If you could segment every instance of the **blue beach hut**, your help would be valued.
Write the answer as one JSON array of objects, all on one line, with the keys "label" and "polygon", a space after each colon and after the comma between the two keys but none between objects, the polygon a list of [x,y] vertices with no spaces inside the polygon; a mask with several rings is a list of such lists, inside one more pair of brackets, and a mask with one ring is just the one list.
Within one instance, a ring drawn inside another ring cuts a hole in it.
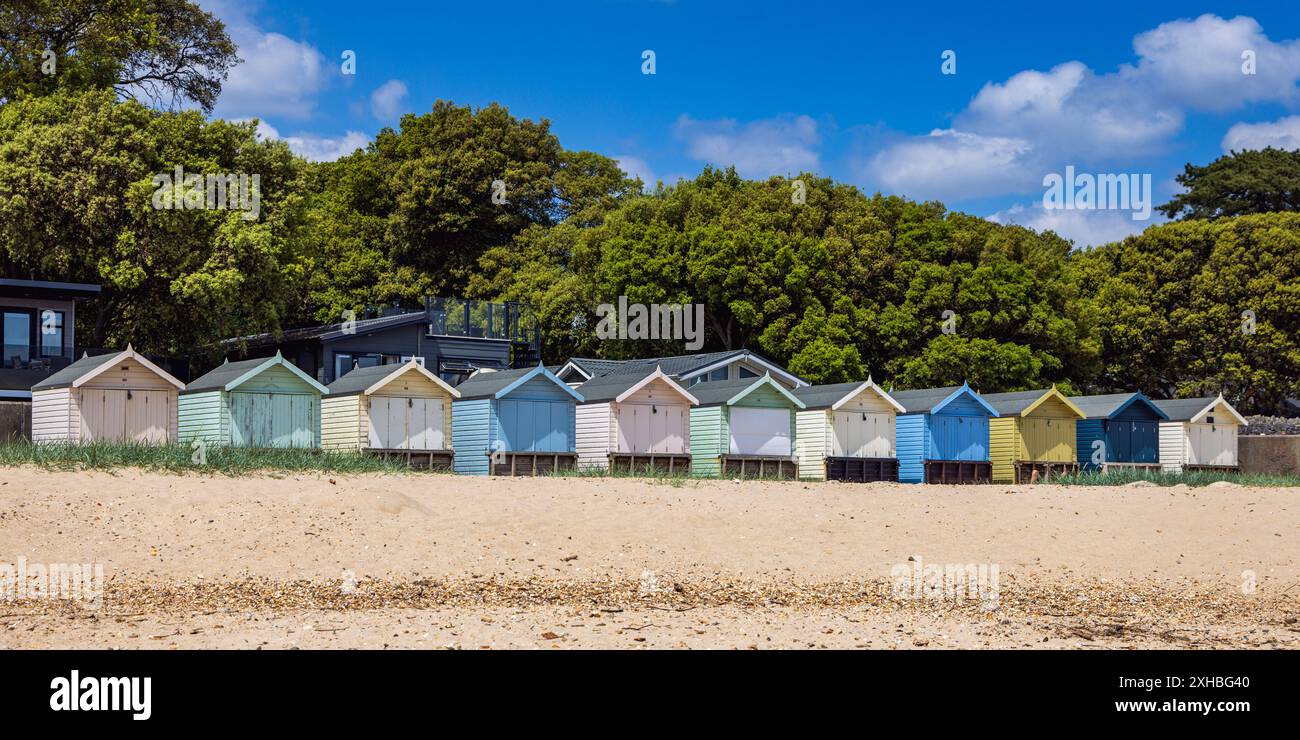
[{"label": "blue beach hut", "polygon": [[997,411],[967,384],[961,386],[890,392],[891,397],[905,408],[896,418],[896,445],[899,462],[899,481],[906,483],[971,483],[990,482],[992,473],[989,452],[989,420],[998,415]]},{"label": "blue beach hut", "polygon": [[476,373],[456,387],[461,397],[452,402],[452,434],[455,472],[467,475],[533,475],[574,467],[576,460],[576,404],[584,398],[542,365],[535,368]]}]

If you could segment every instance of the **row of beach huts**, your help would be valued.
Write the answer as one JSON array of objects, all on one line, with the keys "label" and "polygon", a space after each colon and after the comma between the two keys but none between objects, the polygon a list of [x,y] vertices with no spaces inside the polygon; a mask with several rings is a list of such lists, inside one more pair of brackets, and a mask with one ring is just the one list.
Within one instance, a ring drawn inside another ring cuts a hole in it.
[{"label": "row of beach huts", "polygon": [[632,366],[569,385],[546,367],[477,372],[454,388],[416,362],[355,369],[326,387],[279,355],[227,363],[185,385],[129,347],[123,352],[79,359],[33,387],[32,434],[34,443],[85,443],[99,440],[265,447],[294,447],[403,457],[414,464],[444,466],[464,475],[536,475],[564,469],[663,471],[706,477],[769,477],[922,483],[1030,482],[1076,471],[1120,467],[1144,467],[1177,473],[1187,469],[1237,469],[1237,430],[1247,422],[1223,397],[1155,401],[1139,393],[1068,397],[1054,389],[983,395],[968,386],[890,392],[868,381],[789,388],[767,375],[684,386],[657,367]]}]

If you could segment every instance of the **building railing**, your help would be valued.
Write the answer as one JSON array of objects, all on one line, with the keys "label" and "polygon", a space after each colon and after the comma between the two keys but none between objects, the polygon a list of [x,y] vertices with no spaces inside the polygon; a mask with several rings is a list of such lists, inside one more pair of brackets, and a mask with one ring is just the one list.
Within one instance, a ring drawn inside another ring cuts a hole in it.
[{"label": "building railing", "polygon": [[430,333],[436,335],[469,337],[506,340],[536,347],[539,343],[539,329],[533,313],[527,305],[516,302],[504,302],[500,303],[443,297],[431,297],[426,299],[426,308],[430,321]]}]

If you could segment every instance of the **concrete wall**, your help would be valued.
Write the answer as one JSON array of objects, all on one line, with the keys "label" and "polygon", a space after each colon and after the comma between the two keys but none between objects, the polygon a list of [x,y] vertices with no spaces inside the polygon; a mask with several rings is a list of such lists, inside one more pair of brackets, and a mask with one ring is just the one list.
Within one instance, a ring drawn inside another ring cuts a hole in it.
[{"label": "concrete wall", "polygon": [[1275,436],[1253,436],[1243,435],[1238,438],[1241,471],[1245,473],[1287,474],[1300,475],[1300,436],[1295,435]]},{"label": "concrete wall", "polygon": [[0,442],[10,441],[17,438],[31,439],[31,402],[0,401]]}]

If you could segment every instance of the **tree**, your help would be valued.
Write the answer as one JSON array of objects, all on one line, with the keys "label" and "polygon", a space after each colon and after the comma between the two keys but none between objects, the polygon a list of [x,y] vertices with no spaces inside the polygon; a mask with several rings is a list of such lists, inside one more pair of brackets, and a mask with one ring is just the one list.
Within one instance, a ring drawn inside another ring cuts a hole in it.
[{"label": "tree", "polygon": [[1188,221],[1157,226],[1121,242],[1106,245],[1077,256],[1087,311],[1096,316],[1096,332],[1102,347],[1102,369],[1094,381],[1096,390],[1113,391],[1139,389],[1159,397],[1225,394],[1245,412],[1272,412],[1280,407],[1282,399],[1300,390],[1300,214],[1274,213],[1206,221]]},{"label": "tree", "polygon": [[335,321],[341,311],[373,304],[410,303],[428,294],[463,295],[468,290],[480,257],[491,248],[504,245],[534,225],[591,225],[621,198],[636,191],[640,183],[625,177],[612,160],[589,152],[566,152],[549,129],[549,123],[515,119],[500,104],[472,110],[439,100],[428,114],[403,116],[399,130],[384,129],[369,148],[321,168],[317,198],[320,213],[316,236],[325,261],[313,281],[318,318]]},{"label": "tree", "polygon": [[1186,164],[1183,172],[1175,179],[1187,190],[1156,209],[1172,219],[1214,219],[1249,214],[1300,210],[1300,151],[1275,149],[1271,147],[1258,151],[1231,152],[1206,166]]},{"label": "tree", "polygon": [[[78,335],[87,346],[118,347],[131,343],[142,351],[185,356],[227,337],[277,329],[299,315],[311,258],[303,244],[305,165],[280,142],[258,142],[252,125],[205,120],[199,112],[160,113],[132,101],[118,102],[111,91],[101,90],[23,99],[0,107],[0,271],[8,275],[103,284],[96,314],[78,314]],[[238,210],[160,210],[155,207],[156,175],[172,175],[177,165],[194,174],[257,174],[260,180],[259,215],[254,221]]]},{"label": "tree", "polygon": [[33,95],[47,95],[58,89],[113,89],[123,97],[176,108],[188,99],[210,114],[229,69],[240,61],[222,22],[190,0],[7,0],[0,8],[0,99],[11,101]]}]

